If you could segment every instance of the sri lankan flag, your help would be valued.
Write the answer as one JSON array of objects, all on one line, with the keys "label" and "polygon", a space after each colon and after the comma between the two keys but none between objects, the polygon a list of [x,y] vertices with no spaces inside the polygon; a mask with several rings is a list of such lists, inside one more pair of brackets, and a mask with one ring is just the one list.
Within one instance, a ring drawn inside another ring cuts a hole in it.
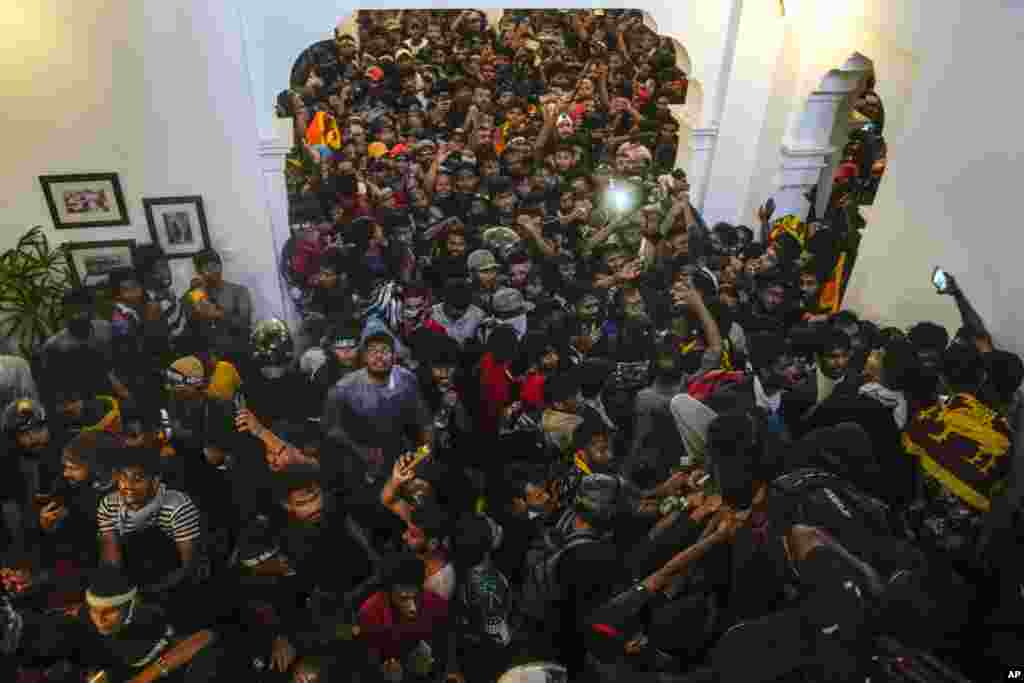
[{"label": "sri lankan flag", "polygon": [[818,305],[821,312],[835,313],[840,310],[845,279],[845,271],[848,255],[844,252],[839,254],[838,258],[832,272],[823,284],[819,294]]},{"label": "sri lankan flag", "polygon": [[807,225],[798,219],[795,215],[789,214],[779,219],[774,222],[768,236],[768,242],[773,243],[782,233],[787,233],[794,237],[802,250],[806,248],[807,236]]},{"label": "sri lankan flag", "polygon": [[902,438],[904,449],[908,455],[917,459],[924,472],[965,503],[980,511],[988,511],[994,494],[998,492],[1009,466],[1010,429],[1005,419],[968,394],[956,394],[945,404],[938,404],[919,413],[907,426]]},{"label": "sri lankan flag", "polygon": [[338,150],[341,146],[341,134],[336,121],[333,116],[322,111],[316,113],[306,130],[306,142],[310,145],[318,145],[322,144],[327,146],[333,150]]},{"label": "sri lankan flag", "polygon": [[87,432],[91,431],[98,432],[106,432],[116,434],[122,432],[122,424],[120,408],[120,404],[118,400],[111,396],[97,396],[98,410],[103,414],[98,421],[93,424],[81,427],[81,432]]}]

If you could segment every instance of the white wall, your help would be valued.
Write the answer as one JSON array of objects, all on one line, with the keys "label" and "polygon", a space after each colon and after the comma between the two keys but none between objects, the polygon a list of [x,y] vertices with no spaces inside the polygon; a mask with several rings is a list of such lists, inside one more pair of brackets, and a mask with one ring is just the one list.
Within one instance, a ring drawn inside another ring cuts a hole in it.
[{"label": "white wall", "polygon": [[1001,75],[1024,58],[1024,11],[986,4],[929,3],[929,13],[922,13],[915,45],[919,74],[906,116],[906,132],[889,140],[889,168],[878,195],[849,295],[853,305],[888,322],[901,325],[928,318],[954,327],[959,323],[955,308],[949,298],[936,296],[929,282],[930,269],[938,264],[953,272],[1001,344],[1019,353],[1024,352],[1024,327],[1016,304],[1024,286],[1018,254],[1024,245],[1019,226],[1020,169],[1024,148],[1019,131],[1019,116],[1024,100],[1017,87],[1002,83]]},{"label": "white wall", "polygon": [[[246,70],[238,16],[231,2],[208,3],[197,0],[152,0],[112,3],[101,0],[6,0],[0,12],[0,34],[0,81],[3,85],[3,121],[0,136],[0,248],[10,247],[24,230],[37,223],[46,226],[52,243],[133,238],[141,243],[151,241],[140,198],[197,194],[202,195],[212,241],[225,258],[225,277],[251,287],[257,316],[278,312],[282,303],[274,272],[265,197],[257,165],[257,126]],[[40,174],[117,171],[131,218],[131,226],[55,231],[37,179]],[[174,262],[176,287],[186,287],[192,271],[188,259]]]}]

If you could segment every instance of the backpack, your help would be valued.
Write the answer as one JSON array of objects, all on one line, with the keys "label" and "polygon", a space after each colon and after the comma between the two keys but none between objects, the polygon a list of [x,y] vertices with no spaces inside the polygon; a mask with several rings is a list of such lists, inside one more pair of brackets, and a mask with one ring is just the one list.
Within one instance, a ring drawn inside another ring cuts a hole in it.
[{"label": "backpack", "polygon": [[873,533],[883,535],[894,535],[889,516],[889,506],[857,489],[853,485],[836,475],[820,469],[807,467],[798,469],[776,478],[771,485],[773,493],[781,494],[778,503],[785,507],[785,517],[792,522],[826,527],[838,536],[847,525],[858,524]]},{"label": "backpack", "polygon": [[727,386],[740,383],[746,378],[746,373],[740,371],[718,370],[711,370],[692,379],[687,386],[687,393],[692,397],[702,402],[706,403],[709,398],[720,389]]},{"label": "backpack", "polygon": [[558,579],[558,564],[565,553],[580,546],[600,540],[599,533],[591,529],[574,529],[568,532],[557,528],[543,532],[527,551],[524,564],[523,580],[519,598],[519,611],[526,616],[538,621],[543,621],[551,616],[553,608],[564,596],[564,589]]}]

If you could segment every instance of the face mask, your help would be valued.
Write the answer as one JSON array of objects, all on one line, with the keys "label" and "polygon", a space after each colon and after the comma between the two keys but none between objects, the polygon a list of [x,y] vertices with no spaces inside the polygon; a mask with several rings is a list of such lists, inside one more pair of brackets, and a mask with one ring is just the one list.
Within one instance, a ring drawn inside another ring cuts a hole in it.
[{"label": "face mask", "polygon": [[286,367],[282,366],[266,366],[260,368],[260,372],[266,379],[273,380],[282,378],[286,373]]}]

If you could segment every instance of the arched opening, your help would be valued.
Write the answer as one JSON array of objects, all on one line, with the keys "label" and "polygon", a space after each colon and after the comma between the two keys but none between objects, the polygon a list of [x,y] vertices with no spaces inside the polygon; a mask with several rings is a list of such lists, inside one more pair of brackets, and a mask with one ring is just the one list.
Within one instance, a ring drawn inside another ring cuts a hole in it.
[{"label": "arched opening", "polygon": [[844,295],[857,261],[862,230],[867,226],[858,207],[872,205],[887,164],[887,147],[884,137],[884,106],[876,90],[877,73],[873,61],[859,53],[855,53],[837,70],[842,74],[857,74],[852,88],[839,103],[828,144],[834,150],[814,192],[809,220],[820,219],[842,233],[843,270],[839,285],[840,299]]},{"label": "arched opening", "polygon": [[[505,151],[521,137],[533,151],[528,156],[547,172],[573,183],[605,164],[624,174],[627,164],[646,162],[661,175],[690,164],[690,138],[700,119],[704,88],[690,79],[693,68],[687,49],[675,38],[658,34],[653,16],[640,10],[361,10],[339,22],[333,38],[309,46],[292,65],[289,87],[278,95],[278,116],[293,117],[297,146],[287,162],[290,218],[295,233],[281,264],[296,299],[306,306],[313,298],[307,290],[325,250],[323,232],[337,243],[339,233],[358,216],[384,211],[410,210],[423,193],[428,204],[436,199],[438,190],[425,182],[445,177],[455,186],[459,174],[476,174],[472,184],[497,226],[512,215],[495,209],[496,196],[487,190],[492,175],[510,176],[519,199],[530,194],[530,176],[505,161]],[[450,207],[440,208],[413,228],[421,232],[440,219],[452,219]],[[558,124],[545,133],[547,107]],[[445,153],[445,160],[431,173],[432,156]],[[573,152],[569,171],[558,154]],[[588,202],[585,182],[576,201]],[[457,145],[459,169],[449,163]],[[351,191],[356,199],[337,199]],[[574,130],[563,134],[563,121]]]}]

